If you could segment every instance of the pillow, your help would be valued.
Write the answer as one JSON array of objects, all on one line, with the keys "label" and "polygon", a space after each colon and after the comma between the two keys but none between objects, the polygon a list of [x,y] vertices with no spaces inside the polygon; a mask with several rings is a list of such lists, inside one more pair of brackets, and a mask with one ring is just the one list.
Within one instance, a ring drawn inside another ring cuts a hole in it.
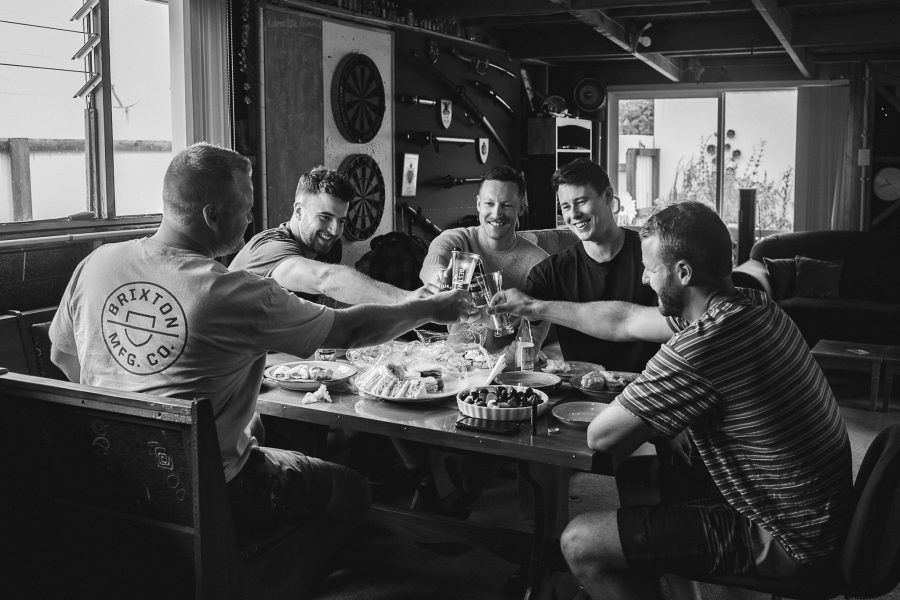
[{"label": "pillow", "polygon": [[839,294],[839,285],[842,273],[844,260],[828,261],[813,259],[801,256],[796,256],[796,288],[795,295],[799,297],[818,298],[837,298]]},{"label": "pillow", "polygon": [[771,283],[773,299],[777,301],[793,296],[794,292],[796,276],[796,261],[794,258],[784,259],[775,259],[763,258],[764,263]]}]

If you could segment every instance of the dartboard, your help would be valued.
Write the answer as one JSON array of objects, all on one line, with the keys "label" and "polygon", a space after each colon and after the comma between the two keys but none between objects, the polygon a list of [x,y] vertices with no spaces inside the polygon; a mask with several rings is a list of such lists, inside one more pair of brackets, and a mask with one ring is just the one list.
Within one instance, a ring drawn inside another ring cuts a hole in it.
[{"label": "dartboard", "polygon": [[362,54],[354,53],[346,56],[340,61],[333,77],[331,98],[334,117],[339,130],[347,140],[358,143],[366,143],[373,139],[381,126],[386,106],[383,82],[378,68],[370,58]]},{"label": "dartboard", "polygon": [[385,185],[381,171],[376,161],[370,156],[363,154],[356,154],[346,157],[337,170],[351,181],[355,192],[349,206],[345,233],[350,239],[361,241],[366,239],[373,235],[381,221],[385,205]]}]

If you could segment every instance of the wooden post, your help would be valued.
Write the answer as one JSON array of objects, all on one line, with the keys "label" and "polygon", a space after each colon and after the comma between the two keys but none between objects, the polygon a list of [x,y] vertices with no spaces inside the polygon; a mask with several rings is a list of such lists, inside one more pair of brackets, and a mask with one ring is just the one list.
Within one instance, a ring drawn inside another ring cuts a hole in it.
[{"label": "wooden post", "polygon": [[28,138],[9,138],[9,147],[11,167],[13,210],[13,221],[18,222],[33,220],[30,168],[30,154]]}]

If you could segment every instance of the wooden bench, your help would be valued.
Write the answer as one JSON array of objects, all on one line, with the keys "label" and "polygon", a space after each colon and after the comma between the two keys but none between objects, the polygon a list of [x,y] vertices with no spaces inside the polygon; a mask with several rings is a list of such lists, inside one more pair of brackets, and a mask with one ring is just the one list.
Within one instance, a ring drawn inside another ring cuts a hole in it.
[{"label": "wooden bench", "polygon": [[301,598],[315,582],[310,574],[318,571],[319,556],[313,540],[321,524],[294,525],[239,541],[232,518],[210,401],[182,400],[102,389],[0,371],[0,421],[4,423],[3,448],[4,491],[0,498],[0,557],[9,576],[0,580],[0,596],[7,598],[75,597],[112,598]]}]

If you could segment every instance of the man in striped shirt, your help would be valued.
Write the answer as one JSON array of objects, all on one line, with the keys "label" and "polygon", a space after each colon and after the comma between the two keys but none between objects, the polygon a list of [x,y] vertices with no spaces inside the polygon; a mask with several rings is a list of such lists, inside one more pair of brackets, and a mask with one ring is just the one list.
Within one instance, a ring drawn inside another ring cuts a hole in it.
[{"label": "man in striped shirt", "polygon": [[[695,579],[711,574],[741,574],[773,578],[813,576],[830,566],[852,510],[849,440],[832,393],[795,325],[763,292],[734,288],[731,282],[731,238],[716,212],[697,202],[671,205],[651,217],[641,232],[645,282],[658,294],[658,309],[613,302],[585,303],[573,306],[552,306],[512,291],[496,308],[535,318],[581,320],[582,330],[607,339],[646,339],[666,342],[634,383],[588,426],[589,447],[625,457],[645,441],[654,441],[661,456],[665,449],[688,463],[691,439],[698,452],[703,475],[714,485],[693,488],[691,497],[678,497],[661,488],[662,503],[646,506],[628,506],[626,497],[619,511],[586,513],[572,519],[561,539],[563,552],[575,575],[593,598],[651,598],[650,576],[671,573]],[[696,586],[678,586],[679,595],[699,597]]]}]

